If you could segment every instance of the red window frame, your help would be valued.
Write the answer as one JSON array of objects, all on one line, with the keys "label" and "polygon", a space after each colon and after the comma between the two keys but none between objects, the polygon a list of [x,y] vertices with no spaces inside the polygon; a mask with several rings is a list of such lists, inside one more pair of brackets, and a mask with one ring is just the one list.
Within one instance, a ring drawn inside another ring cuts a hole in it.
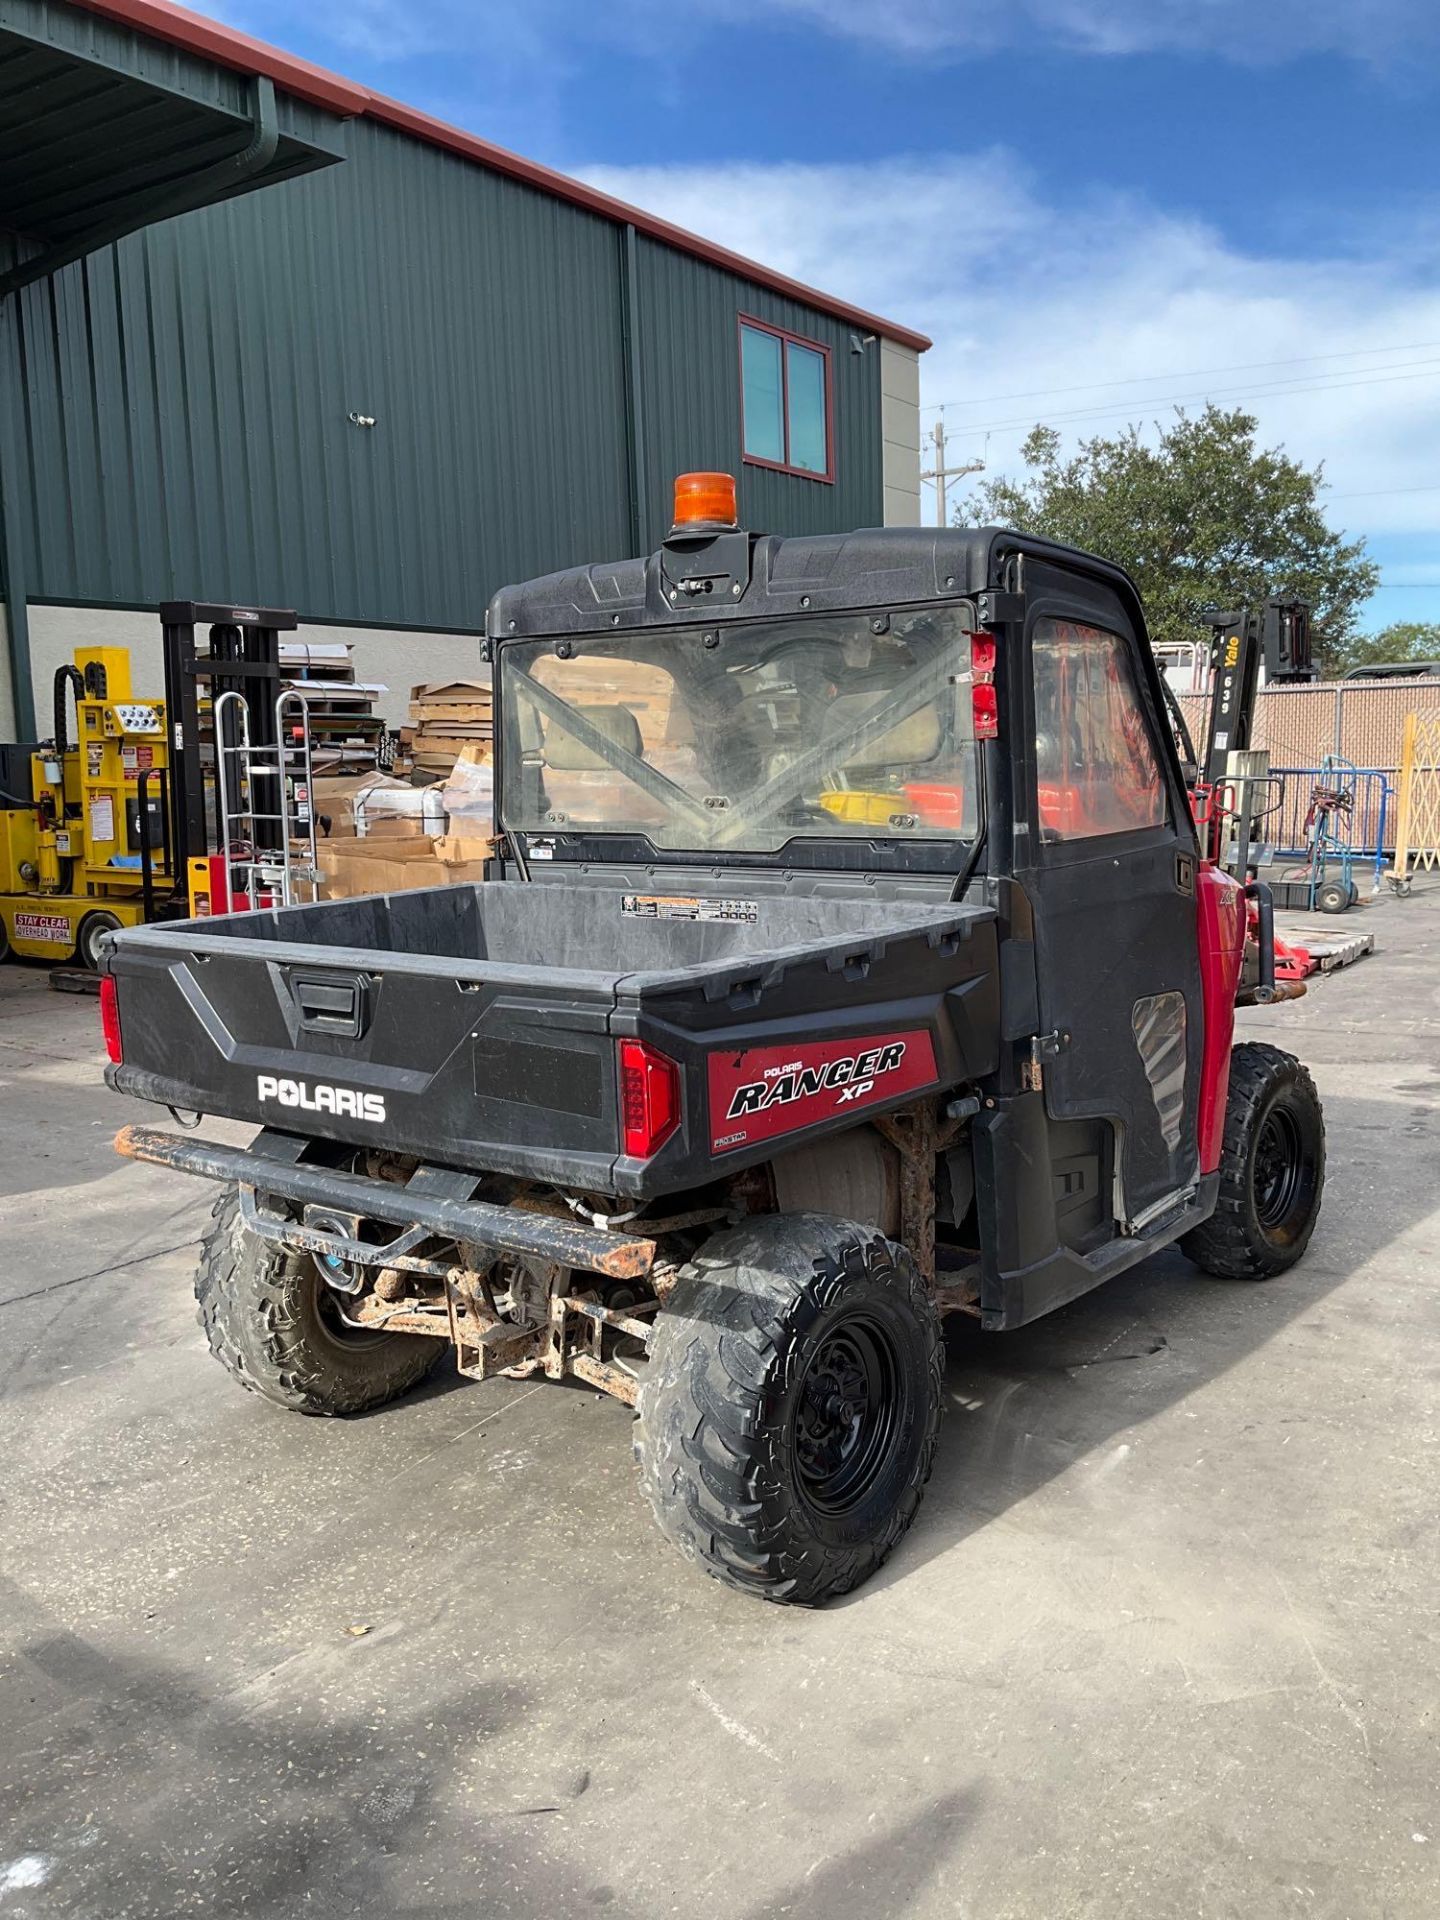
[{"label": "red window frame", "polygon": [[[741,457],[744,464],[829,485],[835,484],[834,394],[832,351],[825,344],[742,312],[737,315],[736,347],[740,394],[741,430]],[[785,451],[789,454],[788,359],[786,343],[820,354],[824,362],[826,466],[824,473],[794,465],[787,461],[776,462],[745,452],[745,394],[743,330],[748,327],[781,341],[781,404]]]}]

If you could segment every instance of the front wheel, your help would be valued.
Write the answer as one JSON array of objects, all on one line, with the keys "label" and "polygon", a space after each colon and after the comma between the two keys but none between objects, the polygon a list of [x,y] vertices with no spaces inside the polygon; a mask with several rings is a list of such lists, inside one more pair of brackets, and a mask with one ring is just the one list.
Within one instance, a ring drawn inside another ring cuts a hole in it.
[{"label": "front wheel", "polygon": [[342,1319],[340,1298],[321,1278],[314,1259],[265,1240],[245,1227],[234,1190],[217,1202],[213,1225],[203,1244],[195,1284],[199,1315],[212,1354],[243,1387],[285,1408],[311,1415],[355,1414],[388,1403],[424,1379],[436,1362],[445,1343],[425,1336],[351,1327]]},{"label": "front wheel", "polygon": [[658,1320],[639,1400],[636,1447],[641,1481],[661,1529],[683,1554],[720,1581],[761,1598],[809,1606],[853,1589],[877,1569],[910,1526],[931,1469],[941,1413],[942,1352],[938,1317],[926,1285],[908,1252],[864,1226],[815,1213],[763,1217],[713,1237],[683,1271]]},{"label": "front wheel", "polygon": [[98,971],[101,963],[103,943],[108,935],[121,929],[122,923],[119,917],[111,911],[101,909],[88,913],[79,926],[75,955],[75,959],[81,967],[93,972]]},{"label": "front wheel", "polygon": [[1220,1277],[1266,1280],[1293,1266],[1305,1252],[1318,1218],[1325,1172],[1325,1129],[1319,1098],[1309,1071],[1293,1056],[1264,1042],[1238,1044],[1232,1052],[1220,1170],[1220,1192],[1213,1215],[1181,1240],[1182,1250],[1205,1270]]}]

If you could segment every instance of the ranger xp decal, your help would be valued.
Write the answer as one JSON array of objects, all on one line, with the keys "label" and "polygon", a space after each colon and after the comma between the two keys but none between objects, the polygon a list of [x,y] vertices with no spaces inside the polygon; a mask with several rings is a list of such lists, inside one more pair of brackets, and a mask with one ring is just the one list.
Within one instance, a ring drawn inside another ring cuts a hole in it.
[{"label": "ranger xp decal", "polygon": [[320,1083],[312,1085],[293,1079],[260,1074],[257,1079],[257,1096],[260,1101],[276,1101],[285,1107],[378,1123],[386,1120],[386,1103],[383,1095]]},{"label": "ranger xp decal", "polygon": [[711,1053],[707,1062],[711,1151],[717,1153],[741,1148],[933,1085],[937,1076],[931,1035],[924,1029],[834,1042]]}]

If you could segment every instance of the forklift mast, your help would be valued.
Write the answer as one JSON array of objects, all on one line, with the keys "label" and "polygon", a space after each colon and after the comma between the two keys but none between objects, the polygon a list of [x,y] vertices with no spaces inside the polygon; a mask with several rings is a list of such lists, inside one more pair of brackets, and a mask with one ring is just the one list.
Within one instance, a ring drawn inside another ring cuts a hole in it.
[{"label": "forklift mast", "polygon": [[1267,685],[1312,681],[1316,676],[1312,661],[1310,611],[1307,603],[1271,598],[1257,611],[1212,614],[1205,619],[1213,634],[1211,660],[1214,678],[1206,738],[1201,758],[1201,779],[1211,787],[1226,779],[1230,755],[1250,748],[1262,661]]},{"label": "forklift mast", "polygon": [[[233,717],[226,714],[217,730],[212,719],[222,695],[233,690],[242,696],[248,713],[248,739],[257,752],[275,755],[278,746],[276,702],[280,691],[279,635],[299,625],[294,611],[187,602],[161,604],[166,712],[170,722],[172,774],[170,794],[172,866],[183,890],[191,864],[219,845],[221,809],[218,782],[238,780]],[[257,833],[278,842],[278,824],[257,824]],[[233,791],[226,796],[232,814],[240,809],[240,796]],[[210,712],[202,717],[202,694]]]}]

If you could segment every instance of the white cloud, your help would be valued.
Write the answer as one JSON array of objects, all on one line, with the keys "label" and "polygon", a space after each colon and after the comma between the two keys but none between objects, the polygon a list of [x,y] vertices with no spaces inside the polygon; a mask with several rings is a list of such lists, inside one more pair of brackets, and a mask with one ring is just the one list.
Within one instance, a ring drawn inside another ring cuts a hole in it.
[{"label": "white cloud", "polygon": [[[571,64],[579,47],[606,43],[661,62],[708,30],[799,21],[812,30],[884,47],[894,54],[931,61],[1012,48],[1111,56],[1161,52],[1214,54],[1247,65],[1327,52],[1390,67],[1440,45],[1440,13],[1431,0],[1248,0],[882,0],[698,0],[678,15],[668,0],[616,0],[599,10],[568,0],[532,0],[523,8],[479,0],[312,0],[306,15],[308,28],[352,55],[382,66],[422,55],[482,56],[487,64],[521,64],[538,84],[548,63]],[[294,13],[286,0],[213,0],[209,9],[248,31],[284,37]]]},{"label": "white cloud", "polygon": [[1241,62],[1284,60],[1301,53],[1334,52],[1371,62],[1388,61],[1440,40],[1440,24],[1430,0],[1275,0],[1139,0],[885,0],[764,0],[765,13],[787,12],[828,30],[931,58],[939,51],[964,52],[1028,46],[1098,55],[1120,55],[1151,52],[1214,53]]},{"label": "white cloud", "polygon": [[1070,439],[1169,414],[1171,398],[1241,404],[1259,417],[1263,440],[1327,470],[1335,522],[1371,536],[1424,533],[1440,527],[1440,489],[1440,437],[1440,270],[1415,266],[1436,257],[1401,234],[1364,257],[1300,259],[1243,254],[1205,224],[1173,217],[1134,197],[1081,195],[1065,207],[1045,204],[1015,161],[996,151],[967,157],[902,156],[881,164],[589,169],[585,177],[606,190],[807,282],[931,335],[936,344],[921,362],[923,401],[945,402],[952,457],[986,451],[992,471],[1016,470],[1019,443],[1034,420],[1053,417]]}]

